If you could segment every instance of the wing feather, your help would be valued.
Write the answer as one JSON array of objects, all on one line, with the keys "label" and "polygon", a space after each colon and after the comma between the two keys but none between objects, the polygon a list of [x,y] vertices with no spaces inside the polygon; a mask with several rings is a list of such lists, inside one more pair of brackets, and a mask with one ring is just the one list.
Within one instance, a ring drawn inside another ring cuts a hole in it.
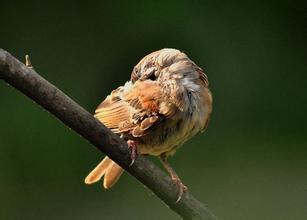
[{"label": "wing feather", "polygon": [[130,82],[126,83],[125,86],[116,89],[98,106],[95,112],[95,117],[98,119],[115,133],[128,133],[135,137],[140,137],[146,135],[150,129],[160,122],[165,116],[159,112],[159,108],[160,104],[158,99],[161,91],[159,86],[157,83],[150,80],[139,82],[137,81],[134,85]]}]

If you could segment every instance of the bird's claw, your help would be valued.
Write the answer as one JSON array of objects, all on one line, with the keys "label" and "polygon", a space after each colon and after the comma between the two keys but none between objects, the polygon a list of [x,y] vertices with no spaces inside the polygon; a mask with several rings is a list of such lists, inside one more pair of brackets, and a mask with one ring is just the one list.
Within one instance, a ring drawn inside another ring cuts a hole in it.
[{"label": "bird's claw", "polygon": [[172,178],[172,181],[177,185],[179,192],[178,197],[175,203],[178,203],[181,199],[183,194],[187,192],[188,189],[187,186],[185,186],[182,182],[179,177],[176,177]]},{"label": "bird's claw", "polygon": [[135,141],[131,140],[128,140],[127,142],[129,150],[131,151],[131,162],[129,166],[129,167],[133,165],[137,157],[137,149]]}]

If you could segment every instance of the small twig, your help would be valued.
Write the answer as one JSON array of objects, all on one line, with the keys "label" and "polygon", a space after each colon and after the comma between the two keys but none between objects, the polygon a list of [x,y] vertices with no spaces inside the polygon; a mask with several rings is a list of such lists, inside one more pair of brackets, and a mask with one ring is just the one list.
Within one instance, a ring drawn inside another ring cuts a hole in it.
[{"label": "small twig", "polygon": [[25,55],[25,65],[29,68],[33,68],[29,55],[27,55],[29,54]]},{"label": "small twig", "polygon": [[0,79],[2,79],[18,90],[26,95],[54,115],[66,125],[71,128],[91,143],[99,150],[107,155],[156,194],[165,204],[185,219],[216,219],[216,217],[210,212],[208,208],[187,192],[183,195],[181,200],[175,204],[178,194],[178,189],[172,183],[171,179],[148,159],[142,156],[138,157],[130,168],[130,153],[125,142],[96,119],[93,116],[62,92],[35,72],[32,68],[27,68],[32,66],[28,56],[26,56],[26,66],[4,50],[0,49]]}]

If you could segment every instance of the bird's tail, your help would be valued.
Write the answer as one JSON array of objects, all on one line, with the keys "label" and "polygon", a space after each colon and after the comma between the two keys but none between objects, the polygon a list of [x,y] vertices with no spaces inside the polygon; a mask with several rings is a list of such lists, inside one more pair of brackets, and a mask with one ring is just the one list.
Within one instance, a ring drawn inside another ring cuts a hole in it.
[{"label": "bird's tail", "polygon": [[104,178],[103,185],[105,189],[108,189],[112,187],[118,180],[123,172],[123,169],[117,164],[109,158],[105,157],[89,174],[85,179],[85,183],[88,184],[92,184],[98,181],[104,176]]}]

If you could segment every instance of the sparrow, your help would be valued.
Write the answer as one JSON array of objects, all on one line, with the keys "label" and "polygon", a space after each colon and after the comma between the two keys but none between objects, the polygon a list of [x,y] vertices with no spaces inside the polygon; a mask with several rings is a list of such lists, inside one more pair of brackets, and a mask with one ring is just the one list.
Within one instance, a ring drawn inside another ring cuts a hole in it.
[{"label": "sparrow", "polygon": [[[131,152],[131,166],[139,154],[158,156],[164,167],[177,187],[179,194],[176,202],[180,201],[187,188],[183,183],[175,171],[167,161],[168,157],[173,155],[183,143],[198,133],[204,131],[207,127],[212,109],[212,97],[209,87],[208,77],[201,68],[196,65],[186,54],[176,49],[170,49],[166,48],[151,53],[143,58],[133,69],[130,80],[121,86],[111,92],[103,102],[99,105],[95,111],[95,117],[115,133],[125,140]],[[123,172],[123,168],[106,156],[89,174],[85,179],[85,184],[91,184],[97,182],[104,176],[103,185],[105,189],[109,189],[116,183]]]}]

